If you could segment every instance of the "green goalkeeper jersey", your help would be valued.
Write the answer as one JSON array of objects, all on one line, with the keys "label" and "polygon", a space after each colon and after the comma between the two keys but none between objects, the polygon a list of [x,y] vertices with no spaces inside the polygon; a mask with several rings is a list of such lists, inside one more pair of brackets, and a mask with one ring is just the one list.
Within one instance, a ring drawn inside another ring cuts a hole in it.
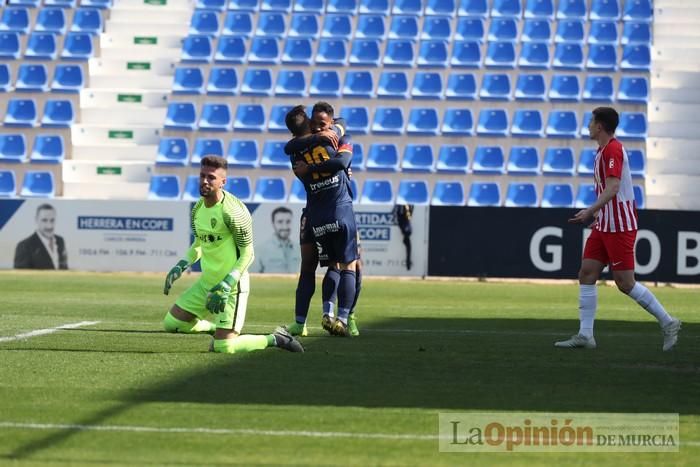
[{"label": "green goalkeeper jersey", "polygon": [[253,231],[251,214],[243,203],[229,192],[223,191],[223,198],[212,207],[207,207],[201,197],[192,210],[192,226],[194,238],[194,242],[188,251],[187,258],[191,265],[200,258],[202,273],[200,280],[205,287],[211,288],[225,278],[227,274],[232,273],[239,277],[245,273],[252,262],[254,257],[253,244]]}]

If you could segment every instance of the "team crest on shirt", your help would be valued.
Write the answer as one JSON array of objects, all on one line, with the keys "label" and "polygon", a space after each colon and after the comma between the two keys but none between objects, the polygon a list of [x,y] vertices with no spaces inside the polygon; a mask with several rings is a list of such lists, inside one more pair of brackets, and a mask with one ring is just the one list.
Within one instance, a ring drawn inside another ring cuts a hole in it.
[{"label": "team crest on shirt", "polygon": [[212,218],[210,219],[211,227],[214,228],[215,228],[217,223],[217,219],[216,218]]}]

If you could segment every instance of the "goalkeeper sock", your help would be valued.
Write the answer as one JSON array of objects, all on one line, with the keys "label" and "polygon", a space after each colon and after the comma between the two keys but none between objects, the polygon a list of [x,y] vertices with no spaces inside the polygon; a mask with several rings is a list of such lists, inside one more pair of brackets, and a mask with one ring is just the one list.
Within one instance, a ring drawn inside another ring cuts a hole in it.
[{"label": "goalkeeper sock", "polygon": [[214,339],[214,352],[231,354],[238,353],[244,353],[264,349],[275,344],[270,344],[270,337],[274,343],[274,336],[256,335],[241,335],[232,339]]},{"label": "goalkeeper sock", "polygon": [[298,324],[305,324],[308,313],[311,299],[315,291],[315,272],[301,271],[300,274],[296,291],[295,314],[295,319]]},{"label": "goalkeeper sock", "polygon": [[204,333],[213,334],[216,329],[215,324],[205,320],[201,320],[197,318],[189,322],[180,320],[176,318],[169,312],[165,316],[163,321],[164,331],[172,333],[180,333],[191,334]]},{"label": "goalkeeper sock", "polygon": [[323,314],[332,317],[334,316],[334,306],[337,296],[338,288],[341,276],[339,271],[329,267],[323,279],[322,286]]}]

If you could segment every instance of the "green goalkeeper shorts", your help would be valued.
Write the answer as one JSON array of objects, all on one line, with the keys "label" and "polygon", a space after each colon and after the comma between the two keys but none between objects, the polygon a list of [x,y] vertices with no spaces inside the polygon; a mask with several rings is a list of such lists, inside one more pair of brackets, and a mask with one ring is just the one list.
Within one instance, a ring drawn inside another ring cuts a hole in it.
[{"label": "green goalkeeper shorts", "polygon": [[238,283],[233,289],[223,313],[211,314],[206,308],[207,297],[209,293],[209,289],[203,285],[201,279],[194,283],[193,285],[180,295],[175,304],[180,308],[195,315],[200,319],[206,319],[211,316],[217,328],[231,330],[240,333],[243,327],[245,320],[249,290],[249,275],[244,273]]}]

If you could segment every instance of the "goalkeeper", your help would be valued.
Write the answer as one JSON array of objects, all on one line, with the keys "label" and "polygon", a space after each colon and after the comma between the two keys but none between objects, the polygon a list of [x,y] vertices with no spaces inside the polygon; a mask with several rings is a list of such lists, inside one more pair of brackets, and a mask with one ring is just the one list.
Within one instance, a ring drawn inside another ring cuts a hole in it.
[{"label": "goalkeeper", "polygon": [[[164,292],[167,296],[173,284],[188,267],[200,259],[202,272],[201,277],[179,297],[164,319],[163,324],[166,331],[176,333],[208,333],[214,336],[213,351],[223,353],[239,353],[272,347],[277,347],[296,352],[304,352],[301,344],[285,330],[280,328],[270,335],[240,335],[245,319],[249,289],[249,275],[247,270],[254,258],[252,220],[249,212],[241,201],[225,190],[227,163],[226,159],[216,156],[207,156],[201,159],[200,182],[200,197],[192,211],[192,225],[194,241],[185,258],[169,271],[165,281]],[[214,323],[205,319],[209,312],[213,313]]]}]

